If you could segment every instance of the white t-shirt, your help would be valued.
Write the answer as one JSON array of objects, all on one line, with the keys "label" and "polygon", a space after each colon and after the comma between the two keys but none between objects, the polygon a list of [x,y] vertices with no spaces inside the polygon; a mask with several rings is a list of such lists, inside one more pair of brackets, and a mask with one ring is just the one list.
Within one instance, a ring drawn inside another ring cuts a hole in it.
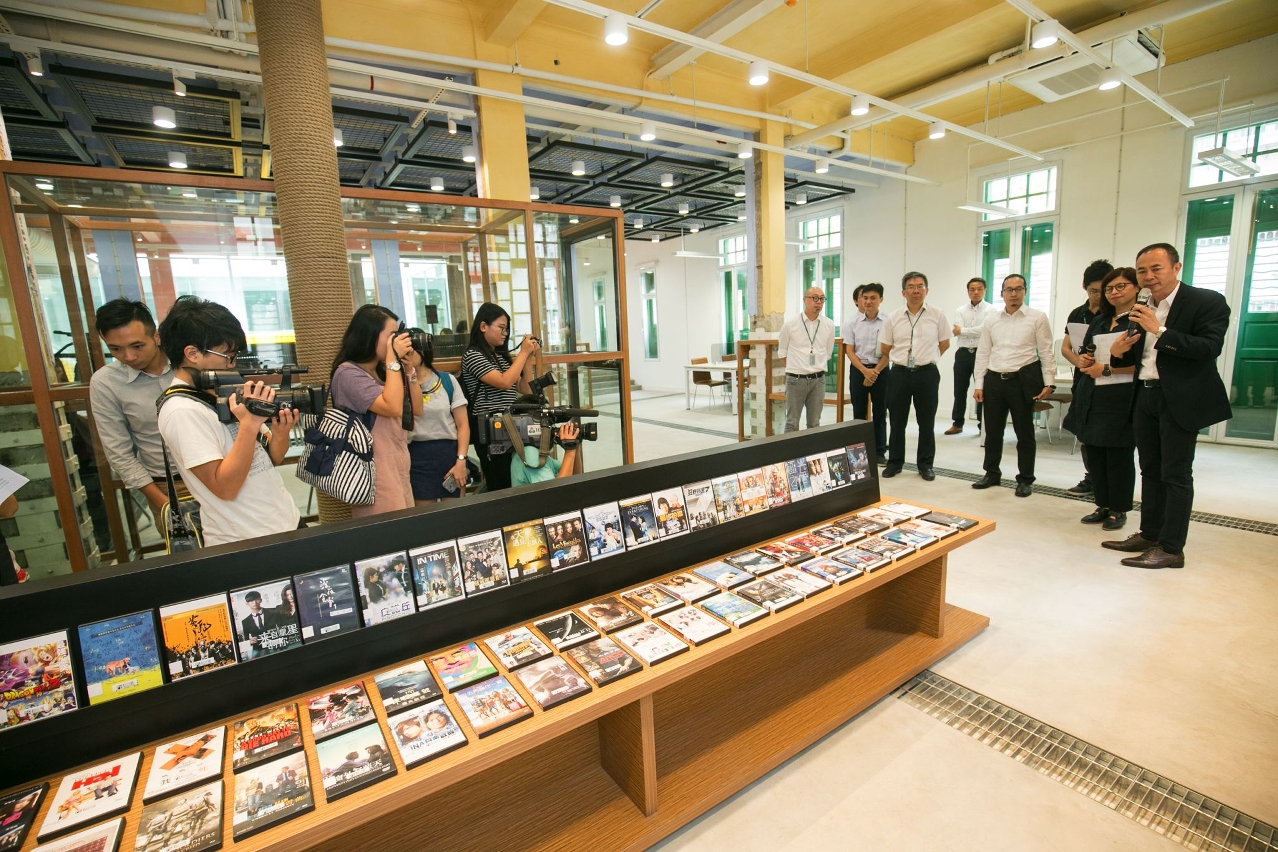
[{"label": "white t-shirt", "polygon": [[452,393],[451,402],[446,387],[433,371],[427,380],[422,382],[420,386],[423,397],[423,412],[415,418],[413,431],[410,440],[415,441],[438,440],[457,440],[457,427],[452,410],[467,405],[467,400],[462,390],[458,377],[450,374],[447,380],[451,382]]},{"label": "white t-shirt", "polygon": [[[166,401],[158,414],[159,431],[167,446],[170,459],[187,488],[200,504],[205,544],[209,546],[258,537],[297,529],[301,515],[266,450],[256,443],[248,476],[235,498],[229,501],[217,497],[190,470],[203,464],[224,459],[231,450],[240,424],[222,424],[212,409],[196,400],[179,396]],[[174,385],[186,384],[175,379]]]}]

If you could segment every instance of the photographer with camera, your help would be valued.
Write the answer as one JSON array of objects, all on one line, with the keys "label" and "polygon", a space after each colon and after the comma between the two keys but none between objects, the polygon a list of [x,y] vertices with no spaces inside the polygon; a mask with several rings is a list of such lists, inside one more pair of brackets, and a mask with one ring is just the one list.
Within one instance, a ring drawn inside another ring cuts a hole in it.
[{"label": "photographer with camera", "polygon": [[274,465],[281,463],[289,446],[289,433],[299,416],[292,408],[281,408],[272,419],[252,413],[246,405],[255,402],[272,403],[276,392],[262,381],[246,381],[241,392],[232,392],[226,402],[235,423],[223,423],[217,414],[218,397],[215,389],[194,390],[196,372],[234,369],[238,353],[247,347],[241,323],[223,306],[192,295],[178,298],[159,328],[161,345],[170,363],[176,365],[173,383],[163,398],[158,417],[158,429],[177,472],[200,505],[204,544],[215,545],[297,529],[301,515]]},{"label": "photographer with camera", "polygon": [[513,488],[558,478],[568,478],[577,471],[579,439],[581,434],[580,428],[576,423],[568,422],[559,426],[556,435],[556,442],[565,449],[562,462],[548,456],[540,466],[536,466],[540,452],[537,446],[525,445],[523,458],[517,453],[512,455],[510,475]]},{"label": "photographer with camera", "polygon": [[342,339],[333,366],[330,384],[333,405],[372,421],[370,427],[376,473],[374,502],[369,506],[352,506],[352,517],[363,517],[413,507],[414,499],[410,476],[411,463],[408,446],[415,418],[422,413],[422,397],[409,389],[417,387],[417,373],[406,360],[413,350],[410,335],[403,330],[398,317],[383,306],[362,305],[354,314]]},{"label": "photographer with camera", "polygon": [[416,416],[409,444],[411,488],[416,505],[463,496],[468,475],[467,454],[470,441],[470,429],[467,413],[467,399],[455,379],[446,372],[439,372],[434,369],[431,336],[422,329],[408,329],[413,348],[405,362],[417,372],[422,411]]},{"label": "photographer with camera", "polygon": [[[477,422],[488,415],[508,410],[521,393],[529,393],[530,361],[540,347],[539,341],[530,335],[524,335],[512,362],[508,347],[511,319],[504,309],[494,303],[485,303],[478,309],[471,328],[470,345],[462,358],[462,384],[470,404],[471,413]],[[480,431],[472,426],[472,434],[486,482],[485,490],[489,492],[511,488],[509,446],[493,453]]]}]

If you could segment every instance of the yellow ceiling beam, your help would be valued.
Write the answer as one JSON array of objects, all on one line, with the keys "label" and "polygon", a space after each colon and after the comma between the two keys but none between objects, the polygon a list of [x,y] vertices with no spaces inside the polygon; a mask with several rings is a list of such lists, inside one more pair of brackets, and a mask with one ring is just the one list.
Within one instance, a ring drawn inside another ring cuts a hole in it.
[{"label": "yellow ceiling beam", "polygon": [[484,21],[484,40],[497,45],[508,47],[513,45],[524,33],[545,7],[543,0],[489,0],[489,6]]}]

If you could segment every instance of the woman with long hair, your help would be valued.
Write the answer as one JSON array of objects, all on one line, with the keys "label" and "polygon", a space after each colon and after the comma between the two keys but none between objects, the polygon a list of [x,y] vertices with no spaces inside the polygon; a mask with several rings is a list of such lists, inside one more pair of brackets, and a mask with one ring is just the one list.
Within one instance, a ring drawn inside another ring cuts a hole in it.
[{"label": "woman with long hair", "polygon": [[355,313],[343,337],[332,368],[330,391],[335,406],[371,421],[376,482],[375,500],[371,506],[352,506],[352,517],[361,517],[413,507],[414,503],[409,474],[410,466],[408,442],[411,431],[404,428],[402,420],[406,394],[414,417],[422,412],[421,395],[407,392],[409,387],[416,387],[417,377],[405,360],[412,350],[409,334],[395,334],[400,320],[394,313],[378,305],[363,305]]},{"label": "woman with long hair", "polygon": [[[509,314],[497,304],[484,303],[478,310],[471,326],[470,345],[462,358],[462,382],[477,424],[490,414],[507,410],[520,394],[530,392],[528,381],[531,376],[530,361],[539,348],[537,341],[530,335],[525,335],[518,348],[518,353],[512,360],[508,347],[511,320]],[[490,453],[480,431],[474,438],[486,484],[486,492],[511,488],[511,454],[509,450],[498,454]]]},{"label": "woman with long hair", "polygon": [[468,475],[467,456],[470,439],[470,428],[467,413],[467,399],[457,379],[445,372],[435,371],[433,364],[433,349],[428,346],[424,352],[414,349],[408,357],[408,363],[415,369],[418,376],[417,392],[423,404],[421,413],[416,416],[409,445],[411,487],[416,505],[463,496]]},{"label": "woman with long hair", "polygon": [[[1144,330],[1127,318],[1140,290],[1136,271],[1128,266],[1113,269],[1103,280],[1099,314],[1091,324],[1085,337],[1079,363],[1081,375],[1075,387],[1072,407],[1078,436],[1087,449],[1088,470],[1093,482],[1095,510],[1080,520],[1086,524],[1101,524],[1105,530],[1121,530],[1132,507],[1135,479],[1135,441],[1130,417],[1137,357],[1142,350]],[[1138,338],[1125,355],[1117,358],[1096,357],[1098,350],[1107,351],[1112,339],[1103,336],[1129,334]]]}]

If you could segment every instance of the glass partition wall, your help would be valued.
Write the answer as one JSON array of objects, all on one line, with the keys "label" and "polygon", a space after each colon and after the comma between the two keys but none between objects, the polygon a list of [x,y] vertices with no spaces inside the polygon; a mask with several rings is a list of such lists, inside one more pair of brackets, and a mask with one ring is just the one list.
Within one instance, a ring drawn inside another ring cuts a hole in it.
[{"label": "glass partition wall", "polygon": [[[249,344],[244,367],[297,362],[286,267],[271,182],[2,162],[10,213],[0,218],[0,417],[5,424],[0,463],[32,480],[19,491],[19,515],[0,523],[9,545],[34,580],[164,552],[145,500],[114,480],[97,437],[88,396],[88,379],[109,357],[94,328],[94,307],[119,296],[145,301],[159,322],[179,296],[193,294],[225,304],[241,321]],[[622,219],[613,211],[374,190],[344,188],[343,201],[352,301],[356,305],[375,302],[434,335],[436,366],[456,371],[469,340],[471,320],[482,301],[496,301],[512,314],[512,339],[531,332],[544,342],[536,370],[554,374],[553,403],[599,410],[599,440],[583,447],[584,464],[592,470],[629,463],[631,454],[623,265],[617,258]],[[304,515],[314,515],[314,495],[288,472],[284,476]]]}]

